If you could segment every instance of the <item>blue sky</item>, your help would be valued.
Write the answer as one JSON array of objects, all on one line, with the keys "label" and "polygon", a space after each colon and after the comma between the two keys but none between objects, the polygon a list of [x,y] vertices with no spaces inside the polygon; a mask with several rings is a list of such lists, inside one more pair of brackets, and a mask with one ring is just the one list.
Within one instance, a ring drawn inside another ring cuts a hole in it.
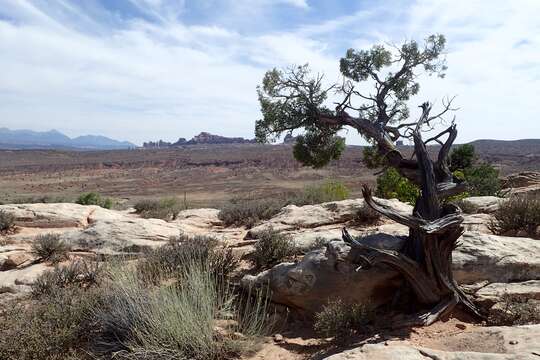
[{"label": "blue sky", "polygon": [[[410,102],[413,107],[426,100],[437,102],[447,95],[457,95],[456,104],[461,108],[455,115],[460,129],[459,142],[482,138],[512,139],[540,138],[540,0],[419,0],[415,1],[273,0],[0,0],[0,127],[42,130],[57,129],[69,135],[100,134],[137,143],[155,139],[174,140],[205,131],[231,136],[253,137],[254,122],[260,115],[255,89],[267,69],[308,62],[315,70],[325,72],[327,81],[341,81],[337,61],[348,48],[369,48],[372,44],[424,38],[431,33],[443,33],[447,36],[449,69],[444,81],[433,77],[421,77],[421,93]],[[349,143],[360,143],[360,137],[351,131],[346,134]]]}]

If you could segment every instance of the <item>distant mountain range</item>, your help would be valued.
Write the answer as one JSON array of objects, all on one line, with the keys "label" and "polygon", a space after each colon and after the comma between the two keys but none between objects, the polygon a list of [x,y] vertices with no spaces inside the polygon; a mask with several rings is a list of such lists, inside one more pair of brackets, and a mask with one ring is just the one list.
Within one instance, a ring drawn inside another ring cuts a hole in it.
[{"label": "distant mountain range", "polygon": [[71,138],[56,130],[41,132],[26,130],[11,130],[7,128],[0,128],[0,149],[70,149],[93,150],[103,150],[126,149],[138,147],[134,144],[126,141],[118,141],[102,136],[90,135],[80,136],[75,138]]}]

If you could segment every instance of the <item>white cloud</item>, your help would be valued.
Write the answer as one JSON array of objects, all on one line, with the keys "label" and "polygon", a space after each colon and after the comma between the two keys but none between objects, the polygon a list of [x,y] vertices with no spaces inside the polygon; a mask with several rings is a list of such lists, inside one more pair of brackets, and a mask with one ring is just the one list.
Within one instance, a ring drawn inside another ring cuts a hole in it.
[{"label": "white cloud", "polygon": [[[540,11],[540,2],[472,1],[417,1],[414,6],[374,7],[316,23],[299,24],[283,29],[254,34],[213,23],[185,24],[177,19],[185,10],[184,1],[162,0],[130,0],[155,21],[136,19],[119,20],[110,14],[102,14],[120,23],[107,28],[95,15],[100,9],[90,13],[81,10],[76,2],[59,1],[40,7],[29,1],[1,0],[4,13],[10,14],[14,22],[0,20],[0,125],[14,128],[57,129],[76,135],[83,133],[99,133],[136,142],[161,138],[173,140],[180,136],[189,137],[200,131],[211,131],[232,136],[252,137],[254,121],[260,117],[255,89],[267,68],[310,62],[315,70],[327,73],[328,81],[339,80],[338,59],[347,47],[367,47],[375,41],[400,41],[413,38],[420,39],[433,32],[447,34],[449,71],[446,80],[430,78],[422,79],[422,93],[410,105],[458,94],[460,141],[482,138],[519,138],[540,136],[540,127],[536,117],[540,112],[540,104],[536,98],[540,90],[540,25],[534,15]],[[259,0],[245,13],[245,2],[239,1],[231,14],[255,14],[261,20],[271,1]],[[283,0],[273,4],[292,6],[308,12],[316,10],[303,0]],[[349,134],[349,138],[357,142],[360,137]]]}]

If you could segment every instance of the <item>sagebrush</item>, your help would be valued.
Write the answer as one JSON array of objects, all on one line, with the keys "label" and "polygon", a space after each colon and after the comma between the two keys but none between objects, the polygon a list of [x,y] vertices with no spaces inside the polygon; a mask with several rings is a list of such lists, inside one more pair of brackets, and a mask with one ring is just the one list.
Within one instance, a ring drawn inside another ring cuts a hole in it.
[{"label": "sagebrush", "polygon": [[61,239],[60,234],[52,233],[38,235],[34,240],[32,244],[32,253],[38,257],[42,261],[50,261],[56,263],[66,259],[71,248],[66,242]]},{"label": "sagebrush", "polygon": [[261,269],[268,268],[281,262],[292,256],[296,255],[299,251],[290,237],[282,234],[270,227],[258,233],[258,239],[255,245],[255,249],[252,255],[252,258],[257,268]]},{"label": "sagebrush", "polygon": [[361,331],[363,327],[367,325],[374,320],[374,309],[369,303],[365,304],[357,304],[359,303],[347,304],[340,299],[329,302],[320,312],[315,315],[314,329],[322,336],[327,337],[331,337],[334,342],[345,342],[355,331]]},{"label": "sagebrush", "polygon": [[496,234],[502,235],[519,236],[525,236],[537,239],[540,239],[540,197],[521,197],[515,196],[502,203],[493,215],[493,219],[489,225],[490,230]]}]

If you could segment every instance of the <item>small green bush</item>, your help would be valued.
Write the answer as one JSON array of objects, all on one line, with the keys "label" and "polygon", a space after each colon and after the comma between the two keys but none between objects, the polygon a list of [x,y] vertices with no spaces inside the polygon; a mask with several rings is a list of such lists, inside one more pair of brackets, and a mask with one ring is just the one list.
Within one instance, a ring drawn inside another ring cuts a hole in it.
[{"label": "small green bush", "polygon": [[168,244],[151,251],[143,259],[138,262],[137,267],[140,277],[154,283],[158,283],[165,278],[170,277],[174,277],[186,271],[186,267],[191,266],[196,263],[206,267],[216,278],[224,278],[228,276],[234,271],[238,264],[238,259],[234,257],[231,249],[226,249],[218,246],[218,241],[212,237],[204,236],[197,236],[191,237],[184,235],[171,238]]},{"label": "small green bush", "polygon": [[336,300],[329,303],[323,307],[322,311],[315,315],[315,319],[314,328],[316,332],[325,337],[332,337],[334,342],[340,343],[345,341],[356,331],[360,331],[365,326],[374,320],[374,309],[368,304],[346,304],[340,300]]},{"label": "small green bush", "polygon": [[36,255],[42,261],[50,261],[56,263],[61,261],[67,259],[68,252],[70,251],[70,246],[68,245],[61,239],[59,234],[51,233],[38,235],[35,239],[32,244],[32,253]]},{"label": "small green bush", "polygon": [[393,168],[389,168],[381,175],[377,179],[376,196],[388,199],[395,198],[403,202],[414,204],[419,196],[420,192],[419,188],[404,177],[400,175],[398,171]]},{"label": "small green bush", "polygon": [[501,186],[499,178],[499,170],[488,164],[483,164],[471,167],[464,170],[465,179],[469,186],[469,192],[471,196],[494,196],[498,195],[501,189]]},{"label": "small green bush", "polygon": [[303,192],[291,200],[292,203],[298,206],[324,203],[334,201],[339,201],[347,199],[350,195],[350,191],[342,182],[330,180],[319,185],[306,187]]},{"label": "small green bush", "polygon": [[84,205],[96,205],[102,207],[106,209],[111,209],[113,205],[113,203],[112,199],[108,198],[103,198],[100,194],[93,192],[88,192],[90,193],[85,193],[79,196],[79,197],[76,201],[77,204]]},{"label": "small green bush", "polygon": [[13,230],[15,226],[15,216],[12,214],[3,210],[0,210],[0,233],[7,233]]},{"label": "small green bush", "polygon": [[141,217],[146,218],[154,218],[166,220],[168,221],[176,219],[179,212],[187,208],[185,204],[181,204],[179,200],[175,198],[165,198],[158,200],[143,200],[136,203],[134,207],[136,211]]},{"label": "small green bush", "polygon": [[102,275],[102,270],[100,265],[96,262],[77,261],[64,266],[56,266],[52,269],[41,274],[31,286],[33,297],[38,298],[49,296],[63,289],[75,287],[86,288],[100,284]]},{"label": "small green bush", "polygon": [[464,170],[468,168],[472,167],[475,159],[475,149],[473,145],[469,144],[462,144],[464,145],[457,146],[453,149],[450,155],[450,170],[453,172],[459,170]]},{"label": "small green bush", "polygon": [[287,201],[283,199],[233,199],[221,209],[218,215],[219,219],[227,226],[245,226],[249,228],[262,220],[267,220],[279,213],[283,207],[287,205]]},{"label": "small green bush", "polygon": [[269,226],[269,228],[261,232],[255,245],[255,249],[253,253],[253,261],[258,269],[269,268],[298,253],[298,249],[289,237],[280,233]]},{"label": "small green bush", "polygon": [[540,240],[539,226],[540,228],[540,198],[512,197],[507,201],[502,203],[493,215],[494,218],[489,225],[490,230],[495,234],[516,236],[517,235],[526,236]]}]

